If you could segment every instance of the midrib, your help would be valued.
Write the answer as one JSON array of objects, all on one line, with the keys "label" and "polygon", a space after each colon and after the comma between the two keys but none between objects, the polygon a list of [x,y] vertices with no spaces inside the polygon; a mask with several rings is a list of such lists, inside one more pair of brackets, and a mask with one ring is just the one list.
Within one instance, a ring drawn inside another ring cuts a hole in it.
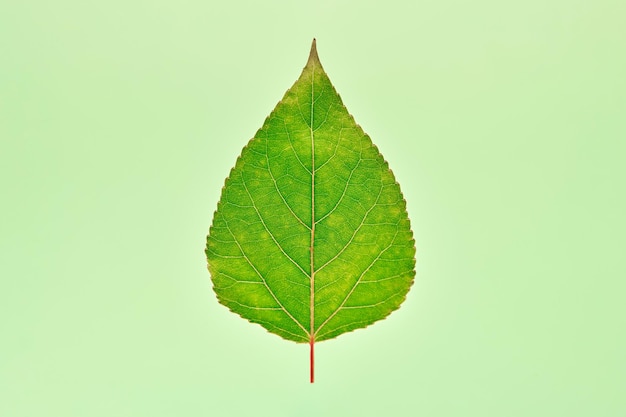
[{"label": "midrib", "polygon": [[315,299],[315,293],[314,284],[315,280],[314,257],[315,222],[315,155],[314,124],[314,92],[315,70],[315,65],[313,65],[311,79],[311,98],[310,121],[311,153],[311,227],[310,250],[310,328],[309,332],[310,354],[310,382],[314,383],[314,345],[315,331],[314,327],[315,323],[314,319],[315,309],[314,303]]}]

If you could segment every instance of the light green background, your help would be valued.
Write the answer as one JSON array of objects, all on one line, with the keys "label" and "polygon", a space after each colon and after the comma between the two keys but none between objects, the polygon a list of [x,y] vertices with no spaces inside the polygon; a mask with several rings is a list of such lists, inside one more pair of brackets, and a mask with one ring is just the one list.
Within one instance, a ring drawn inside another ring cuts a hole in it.
[{"label": "light green background", "polygon": [[[8,417],[310,416],[397,416],[460,417],[626,416],[626,196],[626,4],[622,0],[502,1],[206,1],[38,1],[3,1],[0,14],[0,415]],[[214,297],[204,259],[204,242],[224,179],[240,151],[300,73],[315,35],[322,63],[350,111],[385,155],[403,188],[418,246],[417,278],[405,304],[382,323],[317,345],[317,382],[308,384],[307,346],[286,342],[228,312]]]}]

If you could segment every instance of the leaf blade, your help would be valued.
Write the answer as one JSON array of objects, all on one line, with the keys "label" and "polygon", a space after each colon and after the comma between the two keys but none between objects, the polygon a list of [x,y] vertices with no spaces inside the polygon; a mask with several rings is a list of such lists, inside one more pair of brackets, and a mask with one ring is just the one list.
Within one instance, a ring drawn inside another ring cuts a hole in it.
[{"label": "leaf blade", "polygon": [[412,285],[415,273],[415,247],[404,198],[392,172],[377,148],[350,115],[320,63],[314,40],[308,61],[299,78],[287,92],[243,151],[226,181],[207,240],[207,259],[218,300],[232,311],[286,339],[311,344],[366,326],[384,318],[399,307]]}]

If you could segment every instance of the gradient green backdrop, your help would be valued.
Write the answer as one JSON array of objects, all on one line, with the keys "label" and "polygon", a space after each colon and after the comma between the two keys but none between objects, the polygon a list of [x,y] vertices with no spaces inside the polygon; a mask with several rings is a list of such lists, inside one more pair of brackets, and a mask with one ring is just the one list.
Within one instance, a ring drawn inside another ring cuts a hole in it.
[{"label": "gradient green backdrop", "polygon": [[[626,194],[626,4],[622,0],[422,1],[139,1],[5,1],[0,8],[0,416],[12,417],[306,416],[549,417],[626,416]],[[202,250],[224,179],[241,150],[304,67],[312,37],[316,37],[321,61],[349,110],[385,155],[403,188],[418,246],[417,280],[402,308],[377,325],[317,345],[317,383],[308,384],[308,347],[286,342],[228,312],[214,297]]]}]

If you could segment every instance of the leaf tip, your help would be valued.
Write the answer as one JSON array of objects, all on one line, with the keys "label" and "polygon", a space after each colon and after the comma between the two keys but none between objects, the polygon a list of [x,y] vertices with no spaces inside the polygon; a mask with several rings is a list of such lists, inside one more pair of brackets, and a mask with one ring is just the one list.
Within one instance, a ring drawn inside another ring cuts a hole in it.
[{"label": "leaf tip", "polygon": [[316,39],[314,38],[312,42],[311,48],[308,60],[306,66],[306,67],[315,66],[321,66],[321,63],[317,52],[316,43]]}]

